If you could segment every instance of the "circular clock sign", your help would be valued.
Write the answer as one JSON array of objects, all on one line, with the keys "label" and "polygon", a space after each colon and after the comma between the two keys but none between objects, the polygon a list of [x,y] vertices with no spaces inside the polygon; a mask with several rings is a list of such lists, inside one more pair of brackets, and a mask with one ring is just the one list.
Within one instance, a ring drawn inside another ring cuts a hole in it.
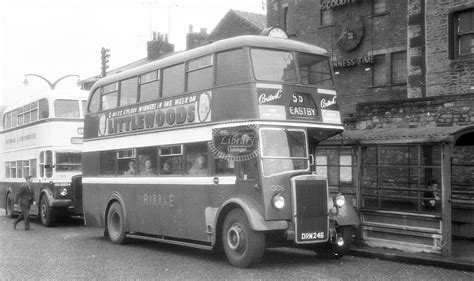
[{"label": "circular clock sign", "polygon": [[347,13],[345,17],[341,21],[341,26],[342,30],[336,42],[339,47],[345,51],[350,51],[356,48],[360,43],[362,39],[364,33],[364,29],[363,22],[361,17],[357,15],[352,15],[351,13]]}]

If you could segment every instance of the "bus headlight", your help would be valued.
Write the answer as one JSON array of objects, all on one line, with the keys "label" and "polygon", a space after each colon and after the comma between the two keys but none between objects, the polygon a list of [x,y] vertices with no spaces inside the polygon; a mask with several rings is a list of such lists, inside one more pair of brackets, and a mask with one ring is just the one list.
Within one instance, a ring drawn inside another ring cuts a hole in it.
[{"label": "bus headlight", "polygon": [[345,197],[341,194],[339,194],[334,197],[334,204],[338,207],[342,207],[345,203]]},{"label": "bus headlight", "polygon": [[272,200],[273,206],[277,209],[282,209],[285,205],[285,200],[283,196],[279,194],[277,194],[273,196]]},{"label": "bus headlight", "polygon": [[60,190],[60,192],[59,192],[61,196],[66,196],[68,195],[68,191],[66,187],[62,187]]}]

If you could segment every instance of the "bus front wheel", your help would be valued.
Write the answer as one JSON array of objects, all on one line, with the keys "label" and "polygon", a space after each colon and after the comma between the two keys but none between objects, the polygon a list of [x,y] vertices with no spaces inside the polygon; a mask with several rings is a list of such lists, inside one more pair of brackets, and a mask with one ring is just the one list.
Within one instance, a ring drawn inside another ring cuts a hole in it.
[{"label": "bus front wheel", "polygon": [[14,198],[12,194],[12,193],[9,192],[7,195],[6,200],[6,215],[11,218],[13,218],[14,214],[13,210],[14,208]]},{"label": "bus front wheel", "polygon": [[107,232],[112,243],[117,244],[122,244],[126,243],[125,223],[124,214],[121,204],[115,201],[111,206],[107,214]]},{"label": "bus front wheel", "polygon": [[52,220],[53,222],[52,215],[52,209],[49,205],[49,201],[46,195],[41,196],[39,212],[41,213],[39,214],[41,222],[44,226],[48,227],[52,225]]},{"label": "bus front wheel", "polygon": [[240,209],[233,209],[227,216],[224,222],[222,236],[223,234],[223,245],[226,256],[229,262],[234,266],[243,268],[253,266],[261,261],[264,253],[265,245],[265,236],[263,232],[258,232],[251,229],[246,214]]}]

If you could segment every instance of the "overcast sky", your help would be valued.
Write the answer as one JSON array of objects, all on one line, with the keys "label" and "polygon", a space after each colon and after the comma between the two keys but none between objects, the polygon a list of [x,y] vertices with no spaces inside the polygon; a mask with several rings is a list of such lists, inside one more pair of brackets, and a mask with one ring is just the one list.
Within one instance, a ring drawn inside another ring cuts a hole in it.
[{"label": "overcast sky", "polygon": [[[28,73],[38,74],[53,82],[64,75],[77,74],[83,79],[100,74],[100,48],[105,47],[110,49],[110,70],[146,56],[146,42],[151,39],[153,30],[163,33],[169,33],[170,42],[175,44],[175,50],[185,50],[185,37],[189,25],[194,25],[194,32],[204,27],[210,32],[229,9],[234,9],[264,14],[264,0],[5,0],[1,0],[0,8],[0,105],[10,104],[22,96],[31,95],[40,90],[49,89],[47,83],[35,77],[28,77],[28,86],[23,85],[24,75]],[[67,78],[60,82],[56,88],[70,89],[77,88],[75,78]]]}]

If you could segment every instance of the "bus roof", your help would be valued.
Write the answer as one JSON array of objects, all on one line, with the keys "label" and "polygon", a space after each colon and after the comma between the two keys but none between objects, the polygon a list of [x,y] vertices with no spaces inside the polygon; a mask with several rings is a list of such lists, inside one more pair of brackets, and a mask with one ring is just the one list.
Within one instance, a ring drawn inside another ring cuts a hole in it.
[{"label": "bus roof", "polygon": [[6,113],[23,106],[31,103],[45,98],[50,99],[64,99],[83,100],[87,100],[89,92],[82,90],[47,90],[45,91],[41,91],[34,95],[26,97],[10,105],[5,109],[3,113]]},{"label": "bus roof", "polygon": [[105,77],[96,82],[91,89],[92,93],[97,87],[124,79],[139,74],[165,67],[184,62],[184,61],[196,58],[213,53],[237,48],[246,47],[277,48],[276,49],[290,50],[327,56],[327,50],[310,44],[299,41],[287,39],[255,35],[245,35],[221,40],[208,45],[202,46],[188,51],[180,52],[162,59],[124,71],[120,73]]}]

